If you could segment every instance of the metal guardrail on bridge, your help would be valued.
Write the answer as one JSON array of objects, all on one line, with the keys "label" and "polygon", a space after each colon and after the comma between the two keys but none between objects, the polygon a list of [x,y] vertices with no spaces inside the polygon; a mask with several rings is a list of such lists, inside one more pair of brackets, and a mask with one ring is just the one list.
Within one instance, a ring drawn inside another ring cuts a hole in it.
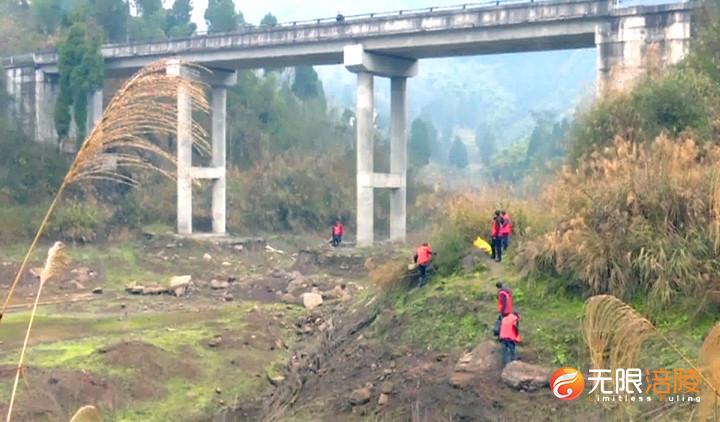
[{"label": "metal guardrail on bridge", "polygon": [[[129,40],[125,42],[104,44],[103,49],[109,49],[139,45],[148,45],[199,39],[211,40],[217,38],[265,32],[270,33],[295,28],[337,25],[397,17],[414,16],[432,13],[444,14],[467,10],[471,11],[476,10],[507,5],[542,4],[555,3],[559,4],[578,3],[594,3],[598,0],[487,0],[489,1],[468,3],[445,6],[440,6],[350,15],[339,18],[338,16],[315,19],[283,22],[271,27],[265,27],[250,25],[245,26],[236,31],[226,32],[210,32],[204,31],[196,32],[189,36],[181,37],[166,37],[153,39]],[[37,59],[41,62],[50,58],[54,53],[55,49],[45,49],[30,53],[1,58],[4,66],[15,66],[35,63]],[[616,0],[607,0],[617,6]],[[40,58],[43,54],[47,57]]]}]

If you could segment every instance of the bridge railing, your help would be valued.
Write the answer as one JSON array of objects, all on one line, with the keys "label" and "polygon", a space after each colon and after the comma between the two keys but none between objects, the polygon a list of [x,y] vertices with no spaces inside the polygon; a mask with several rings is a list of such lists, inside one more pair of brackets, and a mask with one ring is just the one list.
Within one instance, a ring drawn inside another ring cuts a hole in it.
[{"label": "bridge railing", "polygon": [[[495,7],[502,5],[513,5],[539,3],[549,3],[554,2],[559,4],[592,2],[596,0],[487,0],[482,2],[475,2],[452,5],[398,10],[382,12],[357,14],[339,17],[338,16],[315,19],[283,22],[271,27],[266,27],[247,25],[235,31],[227,32],[218,32],[198,31],[189,36],[177,37],[168,36],[159,38],[130,40],[125,42],[104,44],[102,48],[118,48],[139,45],[156,44],[189,40],[200,38],[210,39],[264,32],[284,31],[290,28],[337,25],[405,16],[413,16],[436,13],[440,14],[456,12],[466,10],[474,10]],[[49,61],[54,54],[54,49],[44,49],[34,53],[2,58],[2,63],[7,66],[18,65],[22,62],[30,62],[34,59],[39,62]]]},{"label": "bridge railing", "polygon": [[[179,41],[203,37],[222,37],[262,32],[270,32],[287,30],[288,28],[305,27],[323,25],[334,25],[364,21],[370,21],[374,19],[419,15],[437,12],[451,12],[465,10],[471,10],[503,5],[518,4],[547,3],[554,0],[488,0],[483,2],[477,2],[452,5],[399,10],[371,13],[356,14],[344,16],[339,21],[337,16],[314,19],[281,22],[271,27],[263,27],[250,24],[244,26],[236,31],[222,32],[196,31],[191,36],[173,37],[169,36],[155,39],[132,40],[119,43],[105,44],[106,47],[119,47],[139,44],[158,43],[172,41]],[[559,3],[580,2],[586,2],[595,0],[555,0]]]}]

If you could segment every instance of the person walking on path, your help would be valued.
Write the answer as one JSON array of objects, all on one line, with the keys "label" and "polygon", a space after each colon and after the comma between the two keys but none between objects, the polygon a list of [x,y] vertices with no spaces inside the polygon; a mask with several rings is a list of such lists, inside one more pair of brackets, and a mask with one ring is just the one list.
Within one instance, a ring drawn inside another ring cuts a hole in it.
[{"label": "person walking on path", "polygon": [[419,287],[421,287],[425,284],[427,275],[427,268],[432,258],[433,253],[428,243],[424,241],[416,250],[414,257],[414,261],[417,265],[420,272],[418,283]]},{"label": "person walking on path", "polygon": [[502,347],[503,367],[513,361],[517,360],[516,346],[520,342],[519,323],[520,318],[518,313],[513,312],[504,316],[501,321],[499,337]]}]

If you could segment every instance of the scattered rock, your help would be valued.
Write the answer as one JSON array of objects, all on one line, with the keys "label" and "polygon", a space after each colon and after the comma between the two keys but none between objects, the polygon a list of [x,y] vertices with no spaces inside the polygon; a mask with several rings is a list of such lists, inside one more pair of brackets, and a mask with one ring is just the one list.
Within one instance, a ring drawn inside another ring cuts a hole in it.
[{"label": "scattered rock", "polygon": [[102,294],[103,292],[103,288],[101,287],[95,287],[92,291],[93,294]]},{"label": "scattered rock", "polygon": [[266,372],[266,377],[268,381],[269,381],[271,385],[276,386],[280,385],[281,383],[285,381],[285,377],[281,375],[274,375],[269,372]]},{"label": "scattered rock", "polygon": [[223,266],[231,266],[232,264],[230,262],[224,261],[220,264]]},{"label": "scattered rock", "polygon": [[169,290],[165,287],[159,286],[144,286],[142,290],[141,294],[146,295],[159,295],[167,292]]},{"label": "scattered rock", "polygon": [[192,279],[192,275],[183,275],[181,276],[174,276],[170,278],[169,283],[169,287],[173,290],[178,287],[183,286],[188,286]]},{"label": "scattered rock", "polygon": [[295,304],[297,303],[297,299],[294,295],[289,293],[286,293],[281,296],[281,300],[283,303],[290,304]]},{"label": "scattered rock", "polygon": [[174,295],[178,297],[185,295],[187,287],[188,286],[179,286],[173,290]]},{"label": "scattered rock", "polygon": [[501,374],[501,379],[509,386],[515,389],[527,391],[534,391],[548,386],[551,370],[540,366],[530,364],[520,361],[512,361],[503,370]]},{"label": "scattered rock", "polygon": [[35,267],[37,268],[32,268],[29,270],[29,274],[33,277],[39,279],[43,269],[42,267]]},{"label": "scattered rock", "polygon": [[209,253],[205,253],[202,258],[204,262],[205,261],[208,262],[212,260],[212,257]]},{"label": "scattered rock", "polygon": [[315,293],[305,293],[301,296],[304,307],[307,309],[312,310],[323,303],[322,295]]},{"label": "scattered rock", "polygon": [[242,251],[244,250],[244,246],[241,244],[235,244],[237,245],[233,245],[233,249],[237,251]]},{"label": "scattered rock", "polygon": [[217,335],[210,340],[207,345],[212,348],[218,347],[221,343],[222,341],[222,336]]},{"label": "scattered rock", "polygon": [[340,286],[341,285],[336,285],[333,289],[322,292],[323,299],[332,300],[340,299],[344,301],[350,299],[350,295],[348,291]]},{"label": "scattered rock", "polygon": [[363,388],[359,388],[353,391],[350,396],[349,400],[352,405],[360,405],[365,404],[369,402],[372,395],[370,388],[364,387]]},{"label": "scattered rock", "polygon": [[389,401],[390,396],[388,394],[382,393],[381,393],[378,399],[378,405],[382,406],[387,404]]},{"label": "scattered rock", "polygon": [[216,289],[217,290],[221,289],[225,289],[229,287],[230,283],[227,281],[222,280],[212,279],[210,284],[212,289]]},{"label": "scattered rock", "polygon": [[221,388],[218,387],[217,386],[215,390],[216,394],[221,394],[222,392]]},{"label": "scattered rock", "polygon": [[234,300],[234,296],[231,293],[227,292],[223,295],[225,301],[232,301]]},{"label": "scattered rock", "polygon": [[141,285],[134,281],[128,285],[125,290],[130,293],[133,294],[142,294],[144,290],[144,286]]},{"label": "scattered rock", "polygon": [[394,386],[392,382],[390,381],[385,381],[381,386],[381,393],[388,394],[393,394],[394,390]]},{"label": "scattered rock", "polygon": [[450,384],[455,387],[464,387],[473,383],[489,372],[495,371],[500,372],[502,363],[501,360],[501,347],[496,341],[488,340],[479,344],[470,352],[465,354],[460,358],[455,367],[450,379]]}]

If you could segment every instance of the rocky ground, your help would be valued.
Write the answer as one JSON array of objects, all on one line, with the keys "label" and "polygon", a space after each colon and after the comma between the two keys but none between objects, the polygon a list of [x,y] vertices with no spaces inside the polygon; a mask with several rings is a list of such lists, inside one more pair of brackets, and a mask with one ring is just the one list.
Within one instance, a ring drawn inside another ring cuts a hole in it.
[{"label": "rocky ground", "polygon": [[[301,421],[327,420],[448,421],[608,420],[602,409],[582,401],[563,403],[554,398],[547,387],[548,374],[560,365],[579,360],[578,324],[582,300],[545,295],[520,282],[508,267],[490,264],[481,256],[467,258],[465,275],[433,278],[425,288],[410,288],[405,278],[392,289],[372,284],[383,277],[368,276],[368,268],[377,271],[396,255],[401,268],[410,252],[386,247],[360,252],[350,248],[331,249],[321,244],[310,245],[274,238],[265,243],[190,241],[155,235],[129,244],[67,247],[73,262],[61,276],[47,285],[28,354],[14,421],[66,421],[79,406],[94,404],[108,421],[256,421],[260,420]],[[0,325],[0,414],[4,413],[27,320],[29,304],[38,285],[37,268],[22,281],[12,307]],[[511,283],[523,320],[523,342],[519,350],[520,361],[501,369],[499,350],[490,333],[495,314],[495,281]],[[7,289],[20,260],[17,253],[6,251],[0,262],[0,288]],[[45,252],[40,250],[30,266],[38,268]]]},{"label": "rocky ground", "polygon": [[[323,312],[351,301],[353,297],[364,294],[367,284],[359,275],[368,256],[358,257],[349,249],[286,250],[266,244],[190,242],[163,236],[156,236],[122,247],[111,245],[68,247],[72,265],[44,288],[39,315],[35,323],[14,421],[68,420],[74,410],[86,403],[96,404],[108,420],[208,420],[236,402],[283,381],[279,372],[295,345],[328,328],[323,323]],[[38,251],[0,327],[0,414],[4,412],[27,320],[29,306],[38,286],[39,268],[45,251]],[[0,288],[8,289],[20,258],[8,253],[0,264]]]}]

